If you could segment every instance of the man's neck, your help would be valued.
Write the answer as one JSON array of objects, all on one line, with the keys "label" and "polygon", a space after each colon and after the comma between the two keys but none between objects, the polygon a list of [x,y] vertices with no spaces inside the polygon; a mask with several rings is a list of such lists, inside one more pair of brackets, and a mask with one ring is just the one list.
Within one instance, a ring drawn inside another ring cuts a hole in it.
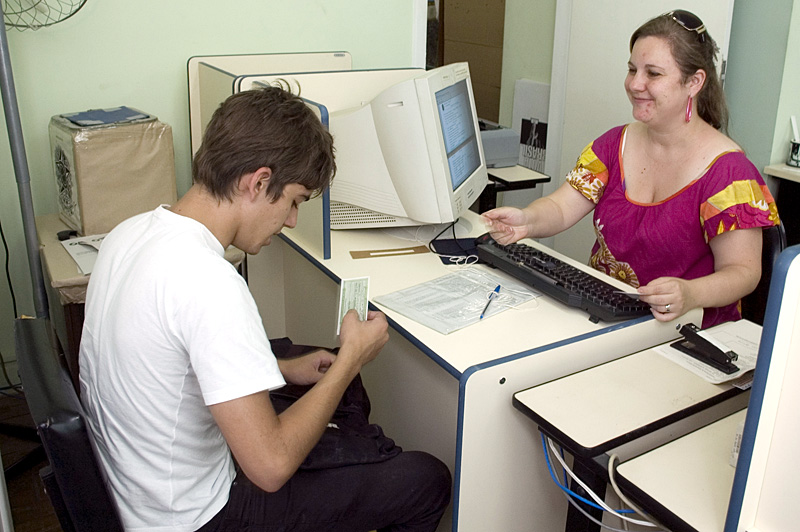
[{"label": "man's neck", "polygon": [[232,242],[237,230],[239,221],[232,201],[217,198],[201,185],[194,184],[169,210],[179,215],[193,219],[204,225],[214,235],[224,248],[228,247]]}]

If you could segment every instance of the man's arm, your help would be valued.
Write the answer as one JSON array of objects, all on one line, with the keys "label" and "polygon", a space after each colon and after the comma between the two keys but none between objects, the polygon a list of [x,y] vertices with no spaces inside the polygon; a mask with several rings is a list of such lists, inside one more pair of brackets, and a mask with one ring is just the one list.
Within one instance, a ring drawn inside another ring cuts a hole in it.
[{"label": "man's arm", "polygon": [[210,406],[210,410],[237,461],[250,480],[266,491],[275,492],[291,477],[319,439],[331,418],[346,388],[362,367],[376,356],[388,339],[387,322],[382,313],[370,312],[367,321],[359,322],[356,311],[351,311],[345,316],[340,337],[341,346],[337,357],[317,383],[293,405],[279,415],[275,413],[266,391]]},{"label": "man's arm", "polygon": [[314,384],[319,381],[324,374],[330,367],[336,359],[336,355],[325,349],[318,349],[306,354],[292,358],[280,358],[277,360],[280,371],[286,381],[291,384],[306,385]]}]

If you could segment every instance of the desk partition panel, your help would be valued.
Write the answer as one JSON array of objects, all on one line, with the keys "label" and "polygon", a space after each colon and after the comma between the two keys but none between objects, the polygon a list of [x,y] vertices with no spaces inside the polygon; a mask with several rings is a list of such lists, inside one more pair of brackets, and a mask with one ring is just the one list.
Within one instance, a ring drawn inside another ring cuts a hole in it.
[{"label": "desk partition panel", "polygon": [[797,473],[800,469],[800,455],[797,448],[797,440],[800,433],[800,418],[796,413],[800,402],[800,258],[800,244],[786,249],[779,258],[773,274],[753,384],[724,532],[752,531],[771,532],[796,529],[797,518],[792,510],[800,495]]}]

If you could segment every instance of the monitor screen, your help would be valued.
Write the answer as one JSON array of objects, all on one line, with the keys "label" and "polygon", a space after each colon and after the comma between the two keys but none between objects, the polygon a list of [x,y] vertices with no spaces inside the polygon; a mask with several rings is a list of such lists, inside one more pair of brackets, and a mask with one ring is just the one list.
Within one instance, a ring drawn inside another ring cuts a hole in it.
[{"label": "monitor screen", "polygon": [[452,189],[456,190],[481,164],[481,160],[475,126],[473,119],[471,102],[466,79],[462,79],[453,85],[437,91],[435,95],[451,179]]}]

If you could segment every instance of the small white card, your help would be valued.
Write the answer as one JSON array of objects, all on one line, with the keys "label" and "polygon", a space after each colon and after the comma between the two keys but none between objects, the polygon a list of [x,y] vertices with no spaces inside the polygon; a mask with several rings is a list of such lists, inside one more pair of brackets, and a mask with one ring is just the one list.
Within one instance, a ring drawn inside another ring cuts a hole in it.
[{"label": "small white card", "polygon": [[61,241],[62,246],[64,247],[76,263],[80,272],[84,275],[89,275],[93,268],[102,242],[106,234],[92,235],[83,237],[79,237]]},{"label": "small white card", "polygon": [[346,313],[351,309],[355,309],[359,315],[359,319],[363,321],[367,318],[368,312],[369,286],[369,276],[349,279],[342,279],[340,284],[339,305],[336,335],[340,333],[342,321]]},{"label": "small white card", "polygon": [[616,290],[615,293],[622,294],[626,295],[636,300],[639,300],[640,296],[639,292],[633,291]]}]

